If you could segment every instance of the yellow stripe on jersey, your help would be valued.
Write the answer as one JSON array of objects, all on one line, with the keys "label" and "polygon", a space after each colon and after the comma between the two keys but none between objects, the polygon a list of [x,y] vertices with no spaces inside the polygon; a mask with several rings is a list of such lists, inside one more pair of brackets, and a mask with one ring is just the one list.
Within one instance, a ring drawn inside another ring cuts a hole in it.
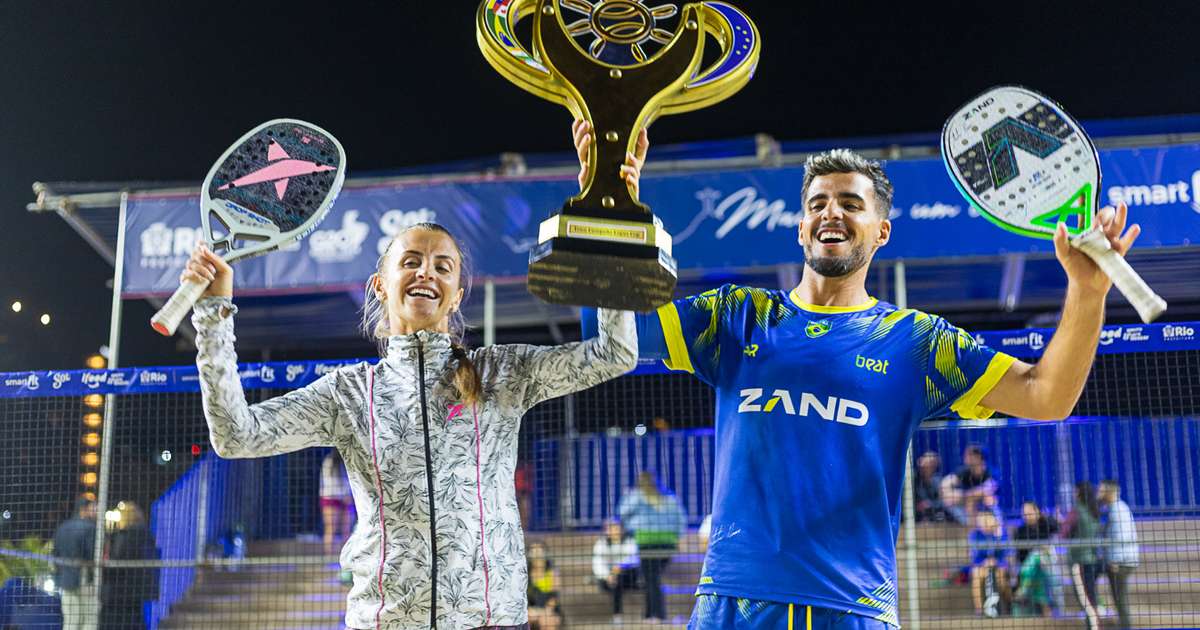
[{"label": "yellow stripe on jersey", "polygon": [[682,327],[678,311],[674,303],[669,302],[658,309],[658,313],[662,330],[669,354],[669,358],[663,362],[671,370],[694,372],[688,351],[687,343],[683,335]]},{"label": "yellow stripe on jersey", "polygon": [[806,606],[806,630],[812,630],[812,606]]},{"label": "yellow stripe on jersey", "polygon": [[876,305],[878,301],[876,298],[870,298],[867,302],[852,306],[828,306],[816,305],[804,302],[799,299],[798,288],[792,290],[789,296],[795,305],[804,310],[817,313],[830,314],[858,312],[868,310]]},{"label": "yellow stripe on jersey", "polygon": [[788,630],[794,630],[794,604],[788,604]]},{"label": "yellow stripe on jersey", "polygon": [[984,374],[977,379],[970,389],[957,399],[951,406],[951,410],[964,419],[984,419],[989,418],[995,410],[980,406],[980,402],[995,386],[1015,361],[1015,357],[1002,353],[998,353],[993,356]]}]

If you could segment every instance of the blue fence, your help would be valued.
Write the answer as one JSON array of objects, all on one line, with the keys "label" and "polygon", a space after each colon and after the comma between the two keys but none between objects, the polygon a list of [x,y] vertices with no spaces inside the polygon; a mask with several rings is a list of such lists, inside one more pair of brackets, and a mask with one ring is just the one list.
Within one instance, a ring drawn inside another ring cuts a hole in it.
[{"label": "blue fence", "polygon": [[[1072,485],[1078,481],[1122,480],[1123,498],[1139,517],[1200,512],[1200,418],[1124,418],[1088,417],[1053,423],[1012,420],[986,423],[934,422],[918,430],[913,443],[914,456],[933,451],[943,461],[942,475],[958,469],[965,446],[975,444],[984,448],[992,474],[998,479],[998,505],[1007,517],[1019,517],[1023,501],[1032,500],[1044,508],[1070,510]],[[691,430],[616,437],[595,434],[539,441],[534,450],[536,473],[533,527],[537,529],[556,529],[565,525],[581,528],[600,527],[606,519],[615,516],[623,494],[633,485],[640,470],[655,471],[663,487],[677,494],[693,527],[710,512],[714,445],[712,430]]]},{"label": "blue fence", "polygon": [[[248,537],[257,520],[262,497],[262,460],[224,460],[209,452],[151,505],[151,526],[163,560],[191,560],[226,555],[225,546],[235,531],[242,530]],[[192,566],[167,566],[160,571],[159,597],[149,605],[147,624],[153,630],[170,612],[171,606],[186,596],[196,577],[196,567]],[[201,525],[205,528],[202,537],[198,535]]]}]

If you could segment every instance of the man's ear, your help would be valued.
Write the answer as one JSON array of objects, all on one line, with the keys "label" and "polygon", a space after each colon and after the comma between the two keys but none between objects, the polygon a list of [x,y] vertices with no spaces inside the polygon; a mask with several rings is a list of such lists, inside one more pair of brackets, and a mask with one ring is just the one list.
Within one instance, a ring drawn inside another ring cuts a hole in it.
[{"label": "man's ear", "polygon": [[876,241],[877,247],[881,247],[887,244],[890,240],[890,234],[892,225],[889,219],[885,219],[881,221],[879,235]]},{"label": "man's ear", "polygon": [[798,227],[797,237],[797,241],[802,247],[804,244],[805,225],[806,217],[802,213]]}]

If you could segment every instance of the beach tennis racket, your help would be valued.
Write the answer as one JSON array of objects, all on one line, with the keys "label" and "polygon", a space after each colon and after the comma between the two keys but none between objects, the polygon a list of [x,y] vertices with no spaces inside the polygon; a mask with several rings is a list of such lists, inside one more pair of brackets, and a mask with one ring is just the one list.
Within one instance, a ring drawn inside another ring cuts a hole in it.
[{"label": "beach tennis racket", "polygon": [[1054,101],[1029,89],[1015,86],[1000,86],[989,90],[968,102],[951,116],[943,127],[941,149],[944,164],[960,192],[984,217],[1005,230],[1030,237],[1052,239],[1059,221],[1066,224],[1072,246],[1084,252],[1104,271],[1147,324],[1161,314],[1167,305],[1130,266],[1125,258],[1112,249],[1096,218],[1102,177],[1096,148],[1079,124]]},{"label": "beach tennis racket", "polygon": [[[298,120],[276,119],[262,124],[245,134],[219,158],[209,172],[202,187],[200,207],[203,236],[211,250],[232,263],[268,253],[302,238],[313,230],[329,211],[344,182],[346,158],[343,148],[333,136],[318,127]],[[164,335],[172,335],[183,318],[210,283],[185,281],[151,320],[152,328]]]}]

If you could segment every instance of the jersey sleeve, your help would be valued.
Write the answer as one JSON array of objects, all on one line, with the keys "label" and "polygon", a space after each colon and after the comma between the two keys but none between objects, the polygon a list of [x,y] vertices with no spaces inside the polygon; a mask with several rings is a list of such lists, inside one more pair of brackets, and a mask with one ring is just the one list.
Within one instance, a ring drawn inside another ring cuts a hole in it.
[{"label": "jersey sleeve", "polygon": [[662,341],[658,350],[666,367],[672,370],[691,372],[706,383],[716,386],[719,372],[722,330],[729,322],[724,321],[729,315],[729,309],[725,307],[729,291],[729,284],[703,293],[678,299],[664,305],[655,312],[647,316],[647,337]]},{"label": "jersey sleeve", "polygon": [[928,353],[927,366],[924,381],[924,419],[951,415],[967,419],[986,419],[993,414],[994,410],[981,406],[980,401],[993,389],[1015,360],[1012,356],[997,352],[979,343],[970,334],[935,316],[923,342]]}]

